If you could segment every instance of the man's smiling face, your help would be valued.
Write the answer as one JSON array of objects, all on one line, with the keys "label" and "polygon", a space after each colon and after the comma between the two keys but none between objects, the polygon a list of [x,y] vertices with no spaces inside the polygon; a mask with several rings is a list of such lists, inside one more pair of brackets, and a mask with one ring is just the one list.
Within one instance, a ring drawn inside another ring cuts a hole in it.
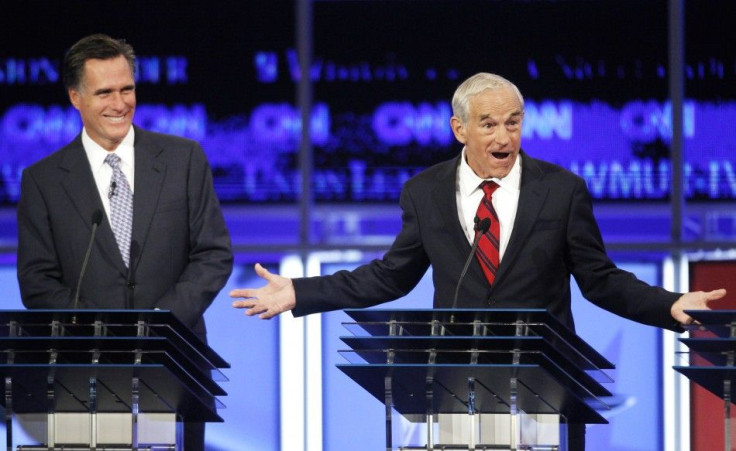
[{"label": "man's smiling face", "polygon": [[84,73],[80,87],[69,89],[69,96],[72,104],[79,111],[86,130],[91,139],[107,150],[111,151],[115,149],[127,134],[131,126],[136,106],[135,85],[133,74],[130,66],[123,55],[112,59],[90,59],[85,62]]}]

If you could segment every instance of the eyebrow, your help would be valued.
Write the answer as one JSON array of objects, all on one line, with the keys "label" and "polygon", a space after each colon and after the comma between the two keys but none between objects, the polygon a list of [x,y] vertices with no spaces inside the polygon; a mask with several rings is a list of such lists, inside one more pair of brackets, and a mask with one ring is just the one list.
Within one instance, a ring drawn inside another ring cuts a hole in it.
[{"label": "eyebrow", "polygon": [[[523,116],[522,110],[518,110],[509,115],[509,116],[506,120],[517,117],[522,116]],[[478,118],[482,121],[491,118],[491,114],[483,114]]]},{"label": "eyebrow", "polygon": [[[110,88],[102,88],[104,89],[99,89],[94,92],[94,95],[106,94],[110,93],[114,91],[114,89]],[[135,85],[131,84],[132,85],[128,85],[121,87],[120,91],[130,90],[135,89]]]}]

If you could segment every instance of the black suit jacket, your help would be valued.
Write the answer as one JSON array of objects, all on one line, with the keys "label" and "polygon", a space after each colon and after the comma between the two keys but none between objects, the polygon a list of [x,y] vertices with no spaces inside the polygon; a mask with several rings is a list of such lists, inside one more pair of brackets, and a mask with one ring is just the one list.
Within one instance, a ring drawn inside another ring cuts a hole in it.
[{"label": "black suit jacket", "polygon": [[[229,277],[233,260],[229,235],[214,191],[210,167],[200,146],[194,141],[135,128],[135,160],[134,215],[132,236],[133,248],[130,271],[125,267],[107,217],[99,225],[79,295],[79,309],[168,309],[203,338],[206,333],[202,315]],[[73,142],[26,169],[23,174],[20,200],[18,206],[18,277],[22,299],[26,308],[71,309],[84,255],[90,238],[94,212],[104,210],[79,134]]]},{"label": "black suit jacket", "polygon": [[[574,330],[571,308],[570,276],[574,276],[585,297],[606,310],[642,323],[679,331],[669,309],[679,295],[644,283],[628,272],[618,269],[606,255],[600,232],[593,214],[592,202],[584,180],[561,167],[533,158],[522,151],[522,176],[518,209],[513,230],[493,287],[489,286],[476,259],[472,260],[467,274],[460,288],[457,306],[461,308],[545,308]],[[433,270],[434,308],[451,308],[461,270],[472,249],[459,222],[456,201],[456,174],[459,161],[458,157],[429,168],[406,182],[401,194],[402,228],[390,249],[381,260],[375,260],[352,271],[340,271],[327,277],[294,279],[297,300],[294,316],[338,309],[367,307],[404,296],[414,288],[431,264]]]}]

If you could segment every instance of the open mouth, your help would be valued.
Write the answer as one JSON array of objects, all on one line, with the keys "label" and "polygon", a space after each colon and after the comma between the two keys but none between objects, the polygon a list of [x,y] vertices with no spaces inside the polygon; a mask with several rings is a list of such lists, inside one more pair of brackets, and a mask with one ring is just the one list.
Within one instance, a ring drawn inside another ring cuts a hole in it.
[{"label": "open mouth", "polygon": [[504,159],[508,157],[509,157],[510,153],[504,152],[492,152],[493,157],[497,159]]}]

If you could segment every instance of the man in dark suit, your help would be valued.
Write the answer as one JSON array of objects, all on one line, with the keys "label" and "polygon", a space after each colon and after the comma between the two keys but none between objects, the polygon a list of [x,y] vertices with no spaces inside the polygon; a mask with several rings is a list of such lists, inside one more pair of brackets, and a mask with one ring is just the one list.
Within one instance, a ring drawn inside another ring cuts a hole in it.
[{"label": "man in dark suit", "polygon": [[[725,290],[679,294],[643,283],[630,273],[618,269],[607,256],[593,212],[591,197],[583,180],[565,169],[534,158],[521,150],[521,130],[524,113],[524,100],[516,86],[498,75],[479,73],[463,82],[453,96],[451,126],[456,139],[465,146],[458,157],[431,167],[406,182],[401,193],[402,229],[384,257],[349,271],[340,271],[332,275],[292,280],[270,273],[258,264],[255,271],[269,283],[263,288],[232,290],[233,307],[246,309],[246,314],[269,318],[290,309],[295,316],[338,309],[366,307],[402,297],[413,290],[431,264],[433,269],[434,307],[453,308],[457,288],[457,308],[545,308],[574,330],[571,308],[570,275],[574,276],[585,297],[605,309],[638,322],[673,330],[693,320],[683,312],[688,309],[705,309],[708,302],[724,297]],[[460,284],[461,272],[475,238],[475,218],[481,216],[501,225],[489,240],[494,242],[495,258],[473,259],[465,277]],[[579,427],[570,437],[570,449],[584,449],[584,438]],[[498,186],[488,198],[480,185],[487,180]],[[487,213],[480,213],[479,206],[485,198]]]},{"label": "man in dark suit", "polygon": [[[136,103],[134,73],[135,55],[130,44],[102,35],[91,35],[73,45],[64,58],[63,79],[72,104],[80,113],[84,128],[72,142],[24,170],[18,210],[18,278],[24,306],[33,309],[168,309],[202,339],[207,340],[203,314],[230,276],[233,261],[229,235],[214,191],[211,170],[201,147],[195,141],[146,131],[132,125]],[[186,450],[204,449],[204,428],[186,426]],[[76,288],[94,224],[98,227],[86,270],[78,292]]]}]

